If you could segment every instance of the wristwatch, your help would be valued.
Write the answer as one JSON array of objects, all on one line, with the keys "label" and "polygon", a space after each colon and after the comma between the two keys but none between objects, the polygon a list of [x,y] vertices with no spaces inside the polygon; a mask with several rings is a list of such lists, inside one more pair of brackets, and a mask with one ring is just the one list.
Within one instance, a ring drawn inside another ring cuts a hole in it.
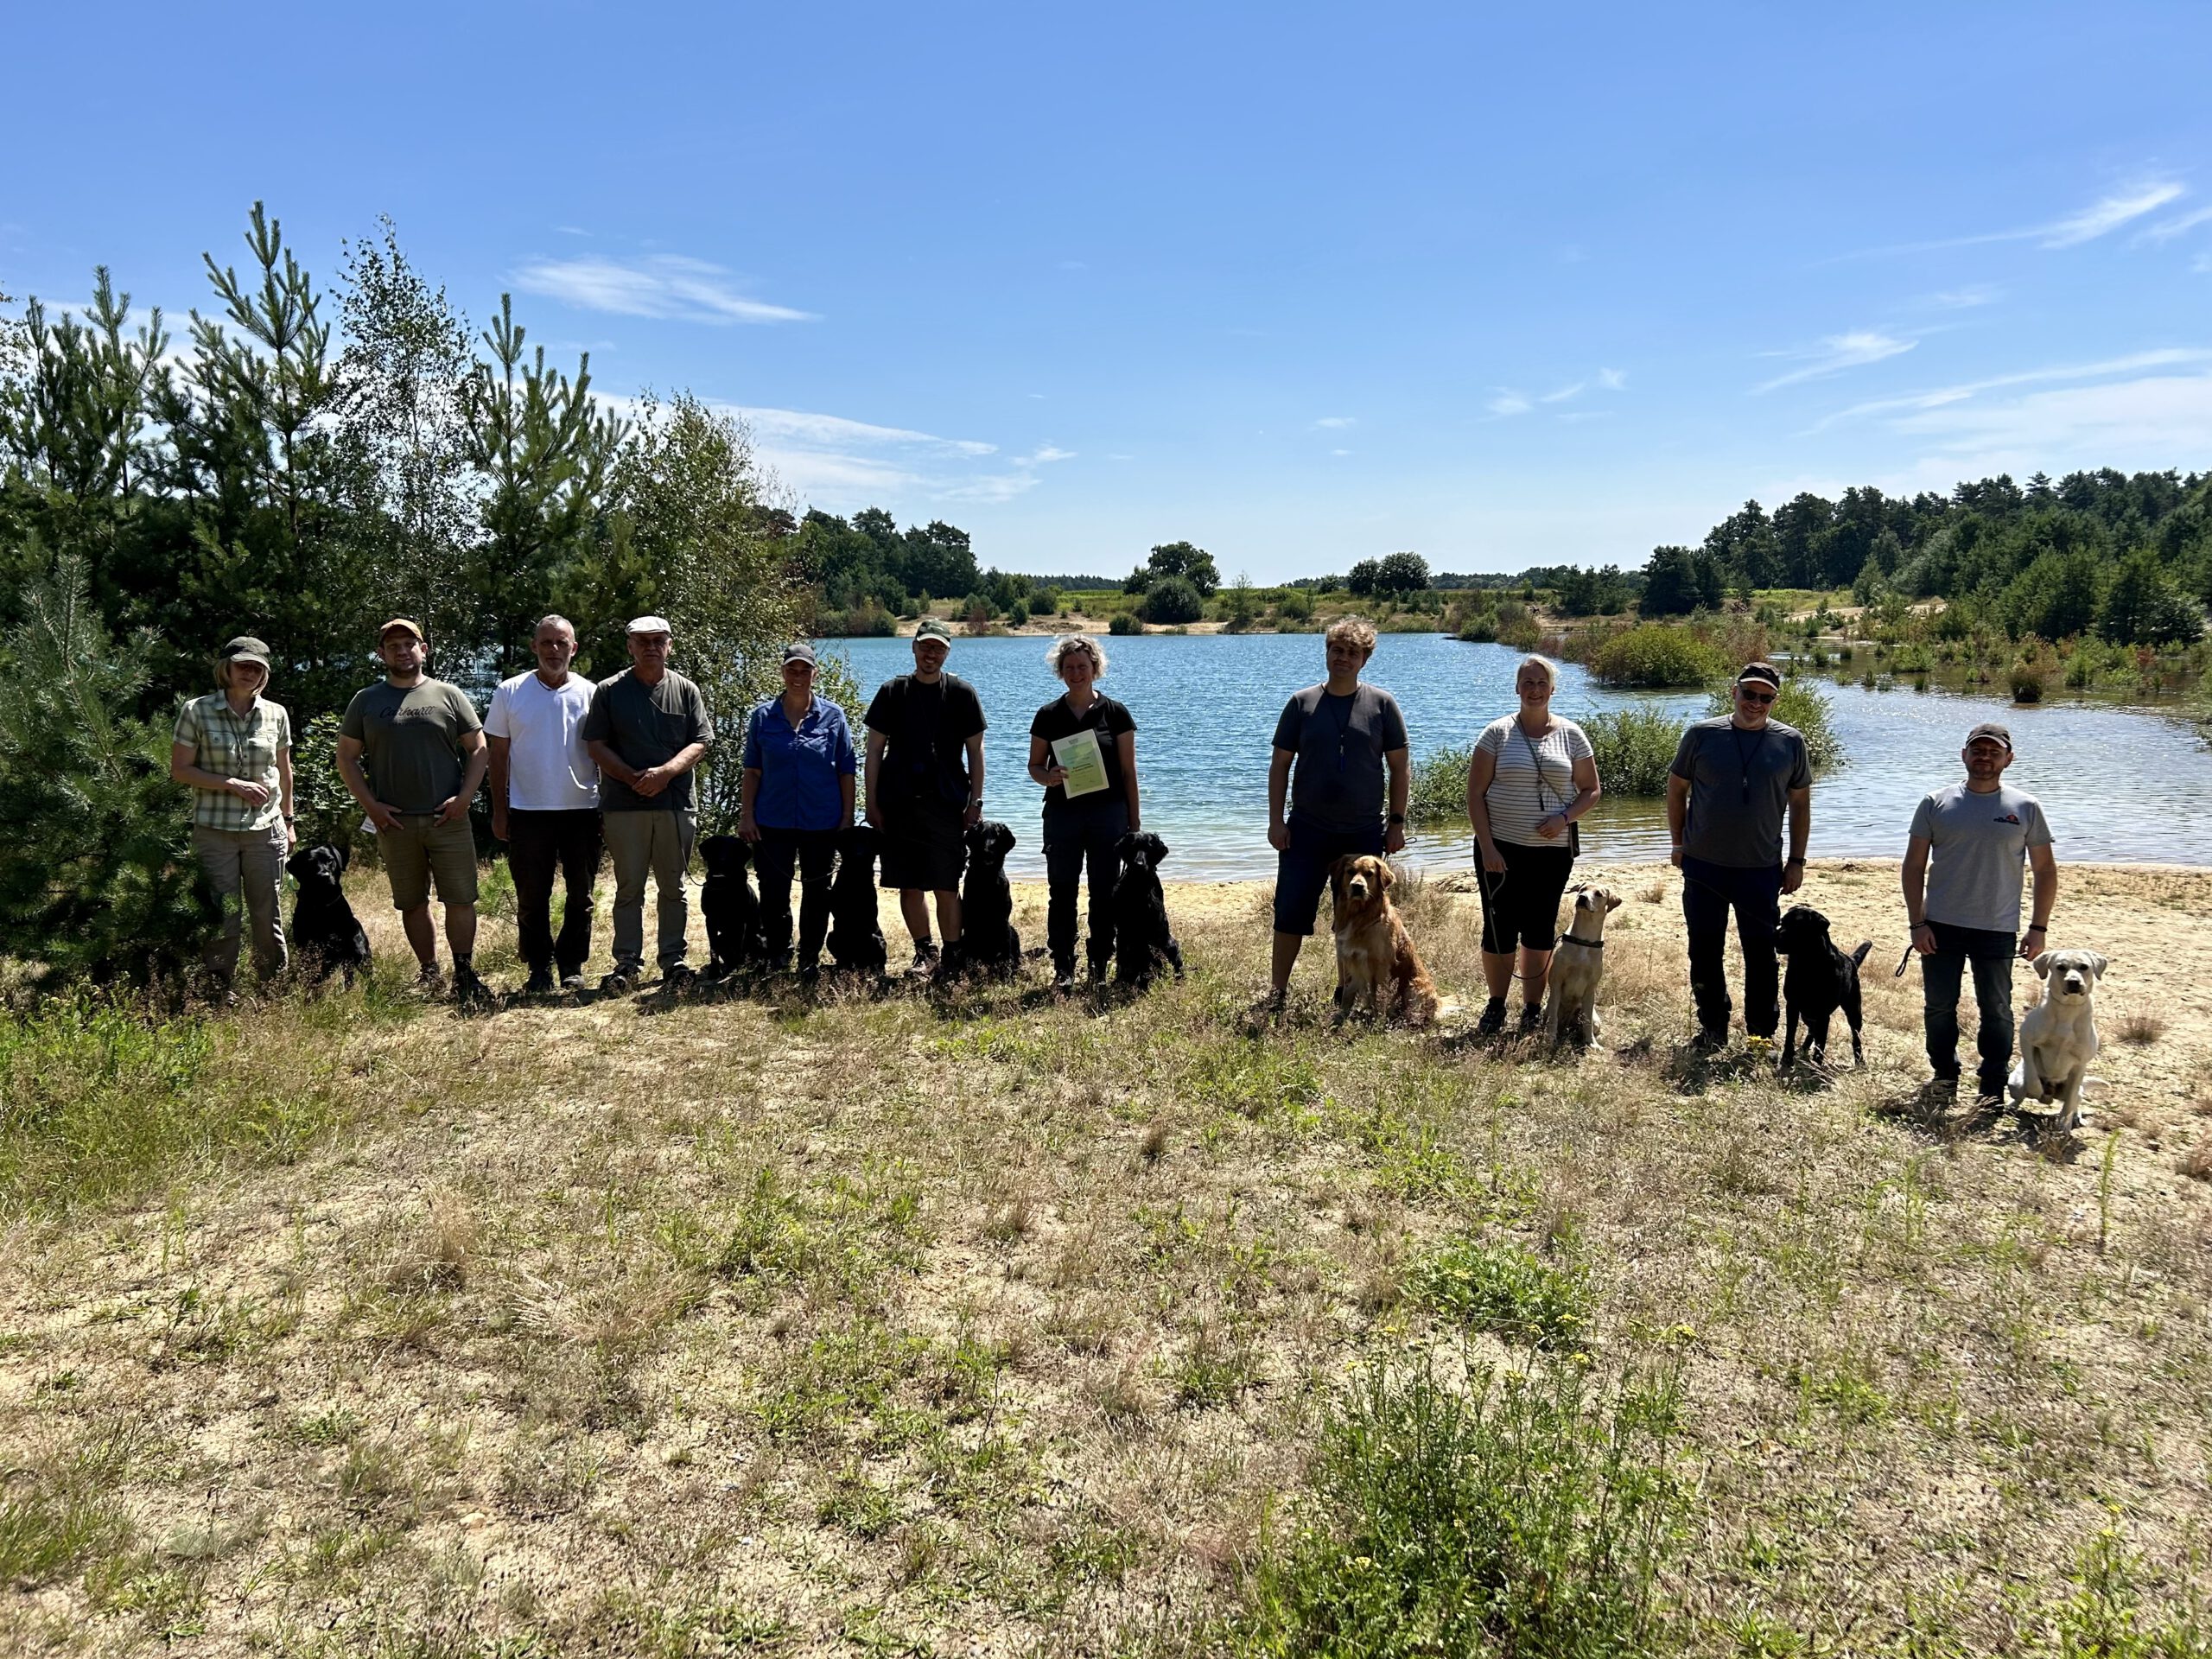
[{"label": "wristwatch", "polygon": [[1393,811],[1388,815],[1388,821],[1390,825],[1402,825],[1406,821],[1405,814]]}]

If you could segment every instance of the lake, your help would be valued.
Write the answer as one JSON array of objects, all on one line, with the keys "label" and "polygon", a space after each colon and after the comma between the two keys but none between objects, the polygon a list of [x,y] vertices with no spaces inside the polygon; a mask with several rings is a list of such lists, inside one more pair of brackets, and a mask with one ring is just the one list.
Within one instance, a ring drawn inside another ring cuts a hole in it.
[{"label": "lake", "polygon": [[[1825,686],[1847,757],[1815,785],[1812,856],[1900,856],[1915,804],[1927,791],[1964,776],[1958,753],[1972,725],[1995,719],[2011,727],[2019,755],[2005,776],[2045,804],[2063,860],[2212,864],[2212,753],[2187,721],[2063,701],[2024,707],[1990,696],[1856,683]],[[1265,841],[1267,772],[1274,726],[1288,694],[1324,677],[1320,635],[1132,636],[1104,640],[1111,665],[1101,688],[1128,706],[1136,721],[1144,821],[1173,849],[1167,874],[1185,880],[1272,877],[1275,855]],[[1038,833],[1042,795],[1026,775],[1030,719],[1059,689],[1043,661],[1047,639],[957,639],[948,667],[976,687],[991,725],[986,737],[986,815],[1008,822],[1020,840],[1008,868],[1033,880],[1043,874]],[[1404,709],[1414,759],[1471,741],[1484,724],[1516,706],[1511,683],[1519,652],[1435,634],[1382,634],[1365,677],[1392,692]],[[1607,797],[1583,823],[1586,855],[1616,860],[1663,860],[1669,844],[1660,802]],[[1701,694],[1624,692],[1597,686],[1580,666],[1564,664],[1554,709],[1570,717],[1624,707],[1650,706],[1688,721],[1705,712]],[[823,649],[845,658],[865,692],[912,665],[909,639],[832,639]],[[1462,823],[1453,834],[1419,831],[1406,857],[1430,870],[1465,867],[1472,836]]]}]

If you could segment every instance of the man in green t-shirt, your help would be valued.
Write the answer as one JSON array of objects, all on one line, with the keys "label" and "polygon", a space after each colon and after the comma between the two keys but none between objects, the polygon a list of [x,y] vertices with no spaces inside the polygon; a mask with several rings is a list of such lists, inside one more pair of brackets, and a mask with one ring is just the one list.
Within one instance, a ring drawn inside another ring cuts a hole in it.
[{"label": "man in green t-shirt", "polygon": [[427,677],[428,640],[416,622],[396,617],[380,630],[378,648],[388,677],[357,693],[345,712],[335,759],[342,779],[377,833],[393,898],[425,987],[435,988],[439,979],[430,901],[432,882],[445,909],[445,931],[454,961],[454,995],[465,1003],[486,1001],[490,994],[472,967],[476,926],[477,862],[467,807],[484,778],[489,760],[478,714],[458,687]]}]

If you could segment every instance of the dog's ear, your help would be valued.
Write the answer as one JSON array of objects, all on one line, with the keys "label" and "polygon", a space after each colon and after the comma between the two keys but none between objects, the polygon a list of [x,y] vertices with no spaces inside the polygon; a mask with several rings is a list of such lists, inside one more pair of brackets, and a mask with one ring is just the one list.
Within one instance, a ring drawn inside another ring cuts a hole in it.
[{"label": "dog's ear", "polygon": [[1389,863],[1383,861],[1377,861],[1380,870],[1380,890],[1386,892],[1395,884],[1396,878],[1394,872]]},{"label": "dog's ear", "polygon": [[1605,896],[1606,907],[1608,913],[1619,908],[1624,901],[1618,894],[1608,892]]},{"label": "dog's ear", "polygon": [[2093,976],[2100,981],[2108,964],[2108,958],[2102,954],[2092,951],[2084,953],[2088,957]]},{"label": "dog's ear", "polygon": [[1168,848],[1158,836],[1147,833],[1146,839],[1152,863],[1155,866],[1165,860],[1168,853]]},{"label": "dog's ear", "polygon": [[2047,980],[2056,952],[2046,951],[2032,959],[2031,965],[2038,976]]}]

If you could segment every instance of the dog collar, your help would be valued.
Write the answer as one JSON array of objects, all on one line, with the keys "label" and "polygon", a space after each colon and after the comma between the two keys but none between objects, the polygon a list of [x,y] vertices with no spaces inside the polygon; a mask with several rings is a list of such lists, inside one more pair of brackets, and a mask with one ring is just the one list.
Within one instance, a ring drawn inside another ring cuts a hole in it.
[{"label": "dog collar", "polygon": [[1605,942],[1601,939],[1594,941],[1581,939],[1572,934],[1571,931],[1562,933],[1555,942],[1554,950],[1559,944],[1569,942],[1575,943],[1586,948],[1602,950]]}]

